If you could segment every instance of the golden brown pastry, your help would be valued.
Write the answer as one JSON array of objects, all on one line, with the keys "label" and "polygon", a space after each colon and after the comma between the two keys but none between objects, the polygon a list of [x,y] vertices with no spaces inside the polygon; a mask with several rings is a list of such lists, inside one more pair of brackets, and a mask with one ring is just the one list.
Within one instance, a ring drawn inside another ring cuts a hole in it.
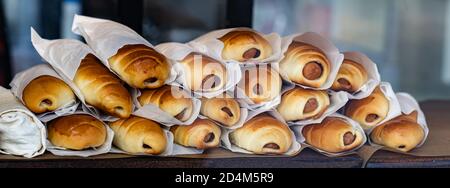
[{"label": "golden brown pastry", "polygon": [[226,84],[227,80],[227,72],[225,66],[219,62],[205,55],[197,53],[191,53],[184,58],[180,63],[185,68],[185,74],[186,82],[189,88],[193,91],[216,91],[223,88]]},{"label": "golden brown pastry", "polygon": [[131,97],[127,89],[122,84],[120,80],[103,65],[101,63],[94,55],[88,54],[81,62],[74,78],[74,82],[80,90],[83,95],[84,95],[86,103],[100,109],[110,115],[122,118],[127,118],[130,116],[132,109],[132,102]]},{"label": "golden brown pastry", "polygon": [[257,33],[253,31],[239,31],[235,30],[230,32],[218,39],[223,42],[224,46],[222,53],[222,58],[226,60],[233,60],[243,62],[250,60],[262,60],[267,58],[271,56],[273,52],[272,48],[268,41]]},{"label": "golden brown pastry", "polygon": [[423,129],[417,122],[417,110],[408,115],[403,114],[376,127],[372,131],[370,136],[373,142],[377,144],[383,145],[400,151],[407,152],[414,148],[421,143],[424,138],[425,134]]},{"label": "golden brown pastry", "polygon": [[337,91],[346,91],[350,93],[353,93],[359,90],[367,81],[368,80],[368,76],[367,72],[364,67],[360,64],[353,61],[352,60],[344,59],[344,60],[339,70],[335,80],[332,85],[331,89]]},{"label": "golden brown pastry", "polygon": [[257,154],[282,154],[288,151],[292,144],[292,140],[293,138],[290,130],[287,125],[284,124],[278,120],[268,115],[264,114],[260,114],[246,122],[243,126],[230,133],[230,141],[237,146]]},{"label": "golden brown pastry", "polygon": [[242,89],[247,97],[256,104],[270,101],[277,97],[281,93],[282,82],[281,78],[278,72],[273,69],[269,66],[255,66],[245,71],[244,72],[243,79],[238,83],[238,87]]},{"label": "golden brown pastry", "polygon": [[221,123],[226,126],[231,126],[235,124],[239,121],[240,117],[240,109],[241,111],[239,104],[235,99],[228,95],[224,95],[226,96],[219,96],[214,98],[206,99],[208,98],[203,98],[201,99],[202,103],[201,108],[201,114]]},{"label": "golden brown pastry", "polygon": [[99,120],[89,115],[83,114],[74,114],[76,115],[71,115],[60,117],[50,122],[47,127],[48,131],[48,139],[52,144],[56,146],[74,150],[81,150],[91,148],[99,147],[105,143],[106,137],[106,128],[104,124]]},{"label": "golden brown pastry", "polygon": [[355,148],[362,144],[363,140],[363,136],[361,132],[347,123],[344,119],[335,117],[326,117],[321,123],[317,124],[313,124],[307,125],[302,129],[302,133],[305,139],[306,143],[324,151],[335,153],[347,151]]},{"label": "golden brown pastry", "polygon": [[280,61],[280,72],[287,76],[290,80],[296,83],[307,86],[317,88],[321,87],[326,81],[330,73],[331,69],[331,64],[324,53],[319,49],[315,47],[308,44],[293,41],[289,46],[285,53],[285,57]]},{"label": "golden brown pastry", "polygon": [[52,76],[44,75],[36,78],[31,81],[24,89],[22,94],[22,98],[25,104],[25,106],[33,112],[37,114],[55,110],[71,102],[76,100],[75,96],[72,90],[66,83],[59,79]]},{"label": "golden brown pastry", "polygon": [[115,133],[113,142],[115,146],[127,152],[132,153],[143,153],[157,155],[162,153],[165,151],[167,144],[167,139],[165,134],[163,130],[158,123],[154,122],[154,121],[135,116],[131,116],[130,118],[126,119],[121,119],[114,122],[110,123],[110,127]]},{"label": "golden brown pastry", "polygon": [[153,49],[145,45],[139,44],[135,44],[131,45],[126,45],[119,49],[117,53],[113,56],[108,59],[109,64],[112,70],[118,74],[120,78],[126,82],[130,86],[141,89],[148,88],[152,88],[150,89],[161,87],[170,76],[170,65],[166,57],[160,53]]},{"label": "golden brown pastry", "polygon": [[310,118],[315,119],[319,118],[326,110],[330,104],[330,100],[328,94],[325,90],[313,90],[297,87],[288,91],[282,95],[280,104],[277,108],[278,111],[283,117],[286,121],[292,121],[308,119]]},{"label": "golden brown pastry", "polygon": [[189,147],[194,147],[198,149],[204,149],[218,147],[220,142],[221,132],[220,127],[210,120],[206,119],[197,119],[190,125],[176,125],[171,127],[170,130],[174,136],[174,142],[181,145]]},{"label": "golden brown pastry", "polygon": [[355,100],[350,100],[347,104],[345,108],[345,115],[353,119],[361,124],[365,128],[369,128],[376,125],[386,118],[389,111],[389,102],[388,100],[381,90],[378,85],[371,94],[367,97],[363,99]]},{"label": "golden brown pastry", "polygon": [[173,116],[177,119],[181,121],[186,121],[191,117],[193,110],[193,103],[191,98],[188,93],[178,87],[166,85],[162,87],[157,89],[152,89],[142,90],[141,94],[138,98],[139,103],[143,106],[147,104],[152,104],[158,107],[162,110],[168,113]]}]

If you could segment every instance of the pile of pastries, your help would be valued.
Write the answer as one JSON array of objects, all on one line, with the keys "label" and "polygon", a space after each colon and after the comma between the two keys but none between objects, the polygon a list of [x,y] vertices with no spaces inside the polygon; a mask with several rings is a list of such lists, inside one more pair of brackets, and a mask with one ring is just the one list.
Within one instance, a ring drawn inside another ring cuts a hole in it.
[{"label": "pile of pastries", "polygon": [[[146,43],[131,43],[121,46],[116,46],[113,55],[106,55],[97,44],[106,42],[95,43],[96,38],[90,36],[88,31],[80,32],[92,50],[82,60],[72,76],[61,75],[61,70],[52,65],[58,76],[40,75],[27,83],[20,94],[15,94],[25,106],[39,117],[58,111],[74,101],[84,101],[81,105],[95,108],[102,116],[80,107],[85,113],[58,115],[44,122],[47,129],[47,139],[52,145],[69,150],[80,151],[99,147],[107,141],[108,128],[114,132],[112,144],[118,149],[131,154],[147,154],[158,155],[166,152],[168,145],[175,144],[184,147],[204,150],[223,146],[224,135],[234,147],[256,154],[286,154],[296,142],[327,153],[342,153],[352,151],[364,145],[367,139],[372,143],[406,152],[420,145],[426,137],[426,132],[418,120],[418,111],[388,117],[393,104],[378,82],[372,89],[366,89],[370,70],[354,59],[332,58],[319,46],[303,41],[291,40],[288,45],[280,36],[277,42],[270,41],[267,36],[248,28],[225,29],[214,37],[210,34],[207,41],[203,36],[189,43],[173,45],[173,49],[165,50]],[[359,94],[363,89],[368,95],[361,98],[349,98],[345,105],[327,114],[333,104],[332,95],[339,92],[352,96]],[[140,107],[151,106],[159,110],[154,116],[170,115],[175,123],[162,122],[136,112]],[[112,21],[118,27],[112,28],[87,28],[91,31],[104,29],[110,32],[130,29]],[[181,50],[176,45],[181,45],[191,49],[190,53],[175,57]],[[233,64],[241,68],[241,72],[234,74],[226,69]],[[224,89],[233,78],[239,78],[232,88]],[[172,73],[175,67],[181,70],[182,75]],[[173,135],[173,139],[169,139],[168,134]],[[120,37],[122,32],[115,32]],[[297,125],[301,129],[293,129]]]}]

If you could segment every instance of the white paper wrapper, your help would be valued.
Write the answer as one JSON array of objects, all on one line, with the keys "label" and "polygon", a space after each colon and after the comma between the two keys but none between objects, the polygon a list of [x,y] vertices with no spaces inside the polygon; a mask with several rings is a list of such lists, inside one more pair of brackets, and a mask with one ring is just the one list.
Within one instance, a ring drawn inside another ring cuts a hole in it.
[{"label": "white paper wrapper", "polygon": [[[189,89],[185,75],[186,69],[180,64],[178,62],[182,61],[188,55],[192,53],[203,53],[199,51],[186,44],[171,42],[169,43],[163,43],[156,46],[155,48],[162,53],[167,57],[177,62],[178,63],[173,64],[173,68],[178,76],[176,80],[176,85],[180,84]],[[223,65],[226,69],[227,78],[225,86],[219,90],[210,92],[194,91],[195,95],[210,98],[217,96],[228,90],[233,90],[236,84],[240,81],[241,77],[241,73],[239,64],[235,63],[227,63],[220,59],[215,59]],[[201,69],[199,69],[196,75],[202,76]],[[201,58],[201,56],[198,57]]]},{"label": "white paper wrapper", "polygon": [[294,132],[296,136],[297,141],[308,147],[309,147],[327,156],[341,156],[356,153],[355,151],[361,147],[366,143],[367,139],[363,129],[362,128],[359,123],[345,116],[335,113],[328,116],[329,117],[334,117],[341,118],[347,122],[358,131],[360,132],[363,137],[363,139],[360,145],[359,146],[347,151],[338,153],[333,153],[322,150],[315,147],[306,143],[304,137],[302,133],[302,129],[307,125],[297,126],[292,126],[291,128]]},{"label": "white paper wrapper", "polygon": [[[11,87],[11,91],[24,105],[24,101],[22,100],[22,96],[24,88],[34,79],[40,76],[46,75],[55,77],[63,81],[70,86],[72,84],[67,82],[58,75],[49,65],[45,64],[39,64],[19,73],[15,75],[10,85]],[[74,113],[78,106],[79,106],[79,102],[76,100],[74,100],[62,106],[54,111],[42,113],[37,115],[40,120],[46,122],[48,118],[45,116],[50,116],[53,114],[60,115],[58,116]]]},{"label": "white paper wrapper", "polygon": [[[32,27],[31,29],[31,39],[34,47],[41,57],[49,63],[60,76],[61,79],[69,85],[80,100],[84,104],[86,109],[97,117],[105,121],[114,121],[118,119],[112,116],[106,114],[85,102],[85,98],[80,90],[73,81],[77,70],[82,60],[89,54],[95,55],[93,51],[85,44],[77,40],[67,39],[50,40],[42,39]],[[43,122],[48,120],[42,119]]]},{"label": "white paper wrapper", "polygon": [[0,154],[5,154],[16,155],[30,158],[35,157],[44,153],[46,149],[46,130],[44,126],[35,115],[31,112],[16,99],[10,91],[2,87],[0,87],[0,109]]},{"label": "white paper wrapper", "polygon": [[[212,121],[213,121],[224,129],[236,129],[243,126],[243,125],[247,119],[248,113],[249,115],[249,111],[245,106],[247,105],[241,100],[235,100],[239,103],[240,109],[240,117],[238,121],[233,125],[232,126],[228,126],[224,125],[219,122],[205,116],[200,113],[199,116],[199,118],[204,119],[209,119]],[[231,94],[230,96],[232,96]]]},{"label": "white paper wrapper", "polygon": [[[109,20],[101,19],[79,15],[75,15],[72,27],[72,31],[75,33],[83,36],[89,46],[106,66],[110,68],[108,61],[108,59],[117,53],[119,49],[126,45],[136,44],[140,44],[145,45],[149,47],[154,48],[155,47],[137,33],[131,29],[126,26],[116,22]],[[166,80],[166,84],[174,81],[176,77],[176,72],[171,69],[170,77]],[[109,69],[113,72],[115,71]]]},{"label": "white paper wrapper", "polygon": [[[330,41],[324,38],[318,34],[312,32],[308,32],[303,34],[295,34],[283,37],[282,42],[282,50],[283,57],[289,46],[293,41],[302,42],[311,45],[320,49],[327,57],[329,61],[331,66],[330,73],[326,81],[322,86],[318,88],[314,88],[306,86],[299,84],[295,84],[297,85],[306,88],[318,90],[324,90],[330,88],[335,79],[344,58],[344,55],[340,53],[336,46]],[[287,81],[291,82],[289,78],[285,74],[280,72],[280,75]]]},{"label": "white paper wrapper", "polygon": [[[251,100],[251,99],[247,97],[243,89],[236,87],[234,91],[235,93],[236,99],[241,102],[244,106],[243,107],[247,108],[247,109],[252,111],[259,110],[269,110],[277,106],[281,101],[281,95],[285,92],[295,87],[295,85],[294,84],[283,79],[282,80],[282,87],[279,95],[273,99],[273,100],[257,104],[252,101]],[[252,68],[249,66],[245,66],[247,67],[241,67],[242,76],[244,73],[247,69]],[[278,72],[278,67],[276,64],[272,64],[271,68]]]},{"label": "white paper wrapper", "polygon": [[[400,105],[402,114],[409,114],[413,112],[413,111],[417,111],[418,115],[417,119],[417,123],[423,128],[425,134],[423,139],[421,143],[416,146],[416,148],[417,148],[423,145],[426,140],[427,136],[428,136],[429,130],[426,120],[425,116],[418,103],[410,94],[402,92],[397,92],[396,95]],[[378,146],[380,145],[373,143],[369,138],[369,143],[374,146]],[[370,132],[366,134],[370,136]]]},{"label": "white paper wrapper", "polygon": [[359,52],[344,52],[344,59],[348,59],[353,61],[363,66],[366,71],[367,71],[368,79],[366,83],[357,91],[354,93],[347,93],[349,99],[362,99],[370,95],[377,85],[379,85],[380,81],[381,81],[377,66],[374,62],[365,55]]},{"label": "white paper wrapper", "polygon": [[190,147],[185,147],[175,143],[173,144],[173,148],[171,156],[184,155],[188,155],[201,154],[205,151],[203,150],[202,150]]},{"label": "white paper wrapper", "polygon": [[[222,147],[229,150],[233,152],[250,154],[254,154],[253,153],[249,151],[239,147],[231,143],[229,136],[233,131],[236,131],[233,129],[222,129],[222,135],[221,139],[222,143]],[[256,111],[251,111],[247,117],[247,121],[259,114],[266,112],[275,118],[282,122],[284,122],[284,121],[281,116],[277,112],[273,110],[269,111],[263,109],[259,109]],[[292,136],[292,144],[288,151],[282,155],[287,155],[289,156],[294,155],[301,149],[301,145],[296,141],[294,133],[291,130]],[[286,126],[288,126],[287,123]]]},{"label": "white paper wrapper", "polygon": [[380,89],[388,100],[389,104],[389,111],[385,119],[379,123],[375,126],[367,127],[363,125],[361,125],[363,129],[364,129],[366,133],[370,133],[373,129],[375,127],[398,116],[401,115],[401,108],[398,100],[389,82],[381,82],[379,86],[380,86]]},{"label": "white paper wrapper", "polygon": [[[263,34],[248,28],[244,28],[231,28],[212,31],[201,36],[188,43],[188,44],[196,49],[201,52],[217,59],[222,59],[222,56],[221,56],[224,46],[223,42],[218,39],[232,31],[238,30],[239,31],[246,31],[250,30],[260,34],[264,38],[268,41],[271,46],[272,46],[273,54],[267,58],[259,61],[251,60],[242,63],[242,65],[247,63],[251,64],[272,63],[277,61],[281,58],[282,54],[280,49],[281,45],[281,37],[277,33],[273,33],[266,35]],[[239,62],[231,60],[227,60],[230,62],[239,63]]]},{"label": "white paper wrapper", "polygon": [[[141,92],[137,89],[133,89],[132,91],[132,95],[133,101],[137,109],[131,114],[156,121],[166,126],[181,125],[187,125],[192,124],[192,123],[197,117],[200,111],[201,105],[201,101],[198,99],[192,97],[193,107],[192,115],[191,116],[188,120],[184,121],[184,122],[177,119],[168,113],[162,110],[158,107],[152,104],[148,104],[143,106],[142,107],[137,99],[141,94]],[[185,91],[188,92],[189,94],[189,91]]]},{"label": "white paper wrapper", "polygon": [[345,106],[348,101],[347,93],[342,91],[340,92],[334,92],[330,93],[330,104],[329,106],[326,110],[319,118],[315,119],[310,119],[295,121],[288,122],[289,126],[300,125],[306,125],[311,124],[318,123],[322,122],[325,118],[335,113],[344,106]]},{"label": "white paper wrapper", "polygon": [[47,61],[57,72],[66,76],[71,80],[73,80],[82,60],[89,54],[95,55],[93,51],[85,44],[80,41],[71,39],[62,39],[50,40],[44,39],[31,27],[31,40],[34,47],[41,57]]},{"label": "white paper wrapper", "polygon": [[[48,140],[46,141],[47,145],[47,150],[51,152],[53,154],[59,156],[75,156],[86,157],[107,153],[111,150],[112,143],[114,135],[114,133],[110,127],[104,123],[103,123],[106,128],[107,131],[105,143],[101,146],[97,148],[94,148],[83,150],[78,151],[74,150],[69,150],[61,147],[55,146]],[[78,109],[74,114],[85,114],[90,115],[96,118],[101,121],[98,117],[96,117],[91,114],[80,109]],[[54,115],[49,121],[50,121],[59,117],[61,116],[58,116]]]}]

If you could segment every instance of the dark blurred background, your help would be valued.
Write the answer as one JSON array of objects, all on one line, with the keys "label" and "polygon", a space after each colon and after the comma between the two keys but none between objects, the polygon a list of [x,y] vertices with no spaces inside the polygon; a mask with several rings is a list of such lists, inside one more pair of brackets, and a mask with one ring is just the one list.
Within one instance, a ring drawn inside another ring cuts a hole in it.
[{"label": "dark blurred background", "polygon": [[343,51],[360,51],[366,54],[377,63],[383,80],[391,82],[395,90],[409,92],[419,99],[450,99],[450,0],[283,0],[0,0],[0,85],[7,87],[13,75],[42,61],[31,45],[30,38],[30,26],[34,27],[43,37],[52,39],[61,38],[79,38],[70,31],[74,13],[114,20],[129,26],[141,34],[153,44],[170,41],[186,42],[211,30],[228,27],[244,26],[251,27],[264,33],[276,32],[286,35],[298,32],[315,31],[330,39]]}]

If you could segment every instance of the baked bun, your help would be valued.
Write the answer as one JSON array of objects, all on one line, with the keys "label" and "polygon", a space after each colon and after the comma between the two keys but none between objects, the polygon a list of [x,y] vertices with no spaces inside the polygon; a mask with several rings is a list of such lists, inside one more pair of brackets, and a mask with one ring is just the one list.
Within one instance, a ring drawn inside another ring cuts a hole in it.
[{"label": "baked bun", "polygon": [[216,91],[222,89],[226,85],[227,79],[227,74],[226,67],[218,61],[215,60],[205,55],[197,53],[191,53],[184,58],[180,63],[184,67],[185,73],[186,82],[189,88],[193,91]]},{"label": "baked bun", "polygon": [[244,71],[243,79],[238,83],[238,87],[242,89],[247,97],[256,104],[270,101],[276,98],[280,94],[282,86],[282,81],[280,76],[278,72],[273,69],[269,66],[254,66]]},{"label": "baked bun", "polygon": [[292,144],[292,136],[291,131],[288,126],[276,119],[270,116],[265,114],[261,114],[249,120],[241,127],[230,133],[230,141],[237,146],[257,154],[282,154],[288,151]]},{"label": "baked bun", "polygon": [[75,95],[70,87],[66,83],[59,79],[52,76],[44,75],[36,78],[31,81],[24,89],[22,95],[23,102],[25,103],[25,106],[33,112],[38,114],[46,112],[53,111],[76,100]]},{"label": "baked bun", "polygon": [[235,30],[230,32],[218,39],[223,42],[224,46],[222,53],[222,58],[226,60],[233,60],[243,62],[250,60],[262,60],[267,58],[271,56],[273,52],[272,48],[268,41],[257,33],[253,31],[239,31]]},{"label": "baked bun", "polygon": [[284,58],[280,62],[280,72],[287,76],[292,82],[306,86],[317,88],[321,87],[326,81],[329,76],[331,69],[331,64],[324,53],[319,49],[311,45],[299,42],[293,41],[289,46],[286,52]]},{"label": "baked bun", "polygon": [[131,97],[127,89],[122,84],[120,80],[112,73],[92,54],[88,54],[81,62],[73,80],[84,96],[86,103],[100,109],[110,115],[121,118],[128,118],[130,115],[133,107]]},{"label": "baked bun", "polygon": [[371,94],[367,97],[363,99],[356,100],[350,100],[347,104],[345,108],[345,115],[353,119],[361,124],[365,128],[369,128],[374,126],[378,124],[385,119],[389,111],[389,102],[388,100],[381,90],[378,85]]},{"label": "baked bun", "polygon": [[174,142],[181,145],[189,147],[194,147],[198,149],[204,149],[218,147],[220,143],[221,131],[220,127],[216,125],[213,121],[206,119],[197,119],[190,125],[176,125],[171,127],[170,130],[174,136]]},{"label": "baked bun", "polygon": [[313,90],[297,87],[288,91],[282,95],[280,104],[277,108],[278,111],[283,117],[286,121],[292,121],[308,119],[310,118],[315,119],[319,118],[326,110],[330,104],[330,100],[327,91],[323,90]]},{"label": "baked bun", "polygon": [[154,121],[135,116],[131,116],[130,118],[126,119],[121,119],[117,121],[110,123],[110,128],[114,131],[115,135],[113,141],[114,145],[123,150],[130,153],[143,153],[157,155],[162,153],[165,151],[167,144],[167,139],[165,134],[163,130],[158,123],[154,122]]},{"label": "baked bun", "polygon": [[377,144],[386,146],[400,151],[407,152],[414,148],[421,143],[425,136],[425,133],[423,129],[417,122],[417,110],[408,115],[401,115],[378,126],[374,128],[370,135],[372,142]]},{"label": "baked bun", "polygon": [[235,99],[230,96],[225,94],[224,96],[220,96],[213,98],[202,98],[201,101],[202,102],[201,109],[201,114],[211,119],[219,122],[226,126],[232,126],[238,122],[240,118],[240,109],[241,111],[239,104]]},{"label": "baked bun", "polygon": [[166,85],[162,87],[157,89],[147,89],[141,91],[141,95],[137,98],[142,107],[147,104],[152,104],[158,107],[162,110],[168,113],[177,119],[181,121],[185,121],[189,119],[192,115],[193,110],[193,106],[192,98],[183,90],[177,87],[173,86]]},{"label": "baked bun", "polygon": [[47,127],[48,131],[48,139],[53,145],[64,148],[74,150],[81,150],[91,148],[99,147],[105,143],[107,133],[105,125],[101,121],[97,119],[92,116],[84,114],[75,114],[73,115],[63,116],[49,122]]},{"label": "baked bun", "polygon": [[112,70],[118,74],[120,78],[126,82],[130,86],[141,89],[147,88],[151,89],[161,87],[169,77],[171,68],[167,58],[163,55],[152,48],[145,45],[139,44],[134,44],[132,45],[126,45],[119,49],[117,53],[113,56],[108,59],[109,64]]},{"label": "baked bun", "polygon": [[315,124],[306,125],[302,130],[302,135],[304,136],[306,143],[315,147],[321,150],[333,153],[337,153],[351,150],[361,145],[363,141],[363,137],[362,133],[352,126],[342,118],[332,117],[326,117],[321,123]]},{"label": "baked bun", "polygon": [[331,89],[337,91],[346,91],[350,93],[353,93],[357,91],[366,83],[368,79],[368,75],[366,70],[365,69],[362,65],[351,60],[345,59],[344,60],[339,70],[335,80],[332,85]]}]

